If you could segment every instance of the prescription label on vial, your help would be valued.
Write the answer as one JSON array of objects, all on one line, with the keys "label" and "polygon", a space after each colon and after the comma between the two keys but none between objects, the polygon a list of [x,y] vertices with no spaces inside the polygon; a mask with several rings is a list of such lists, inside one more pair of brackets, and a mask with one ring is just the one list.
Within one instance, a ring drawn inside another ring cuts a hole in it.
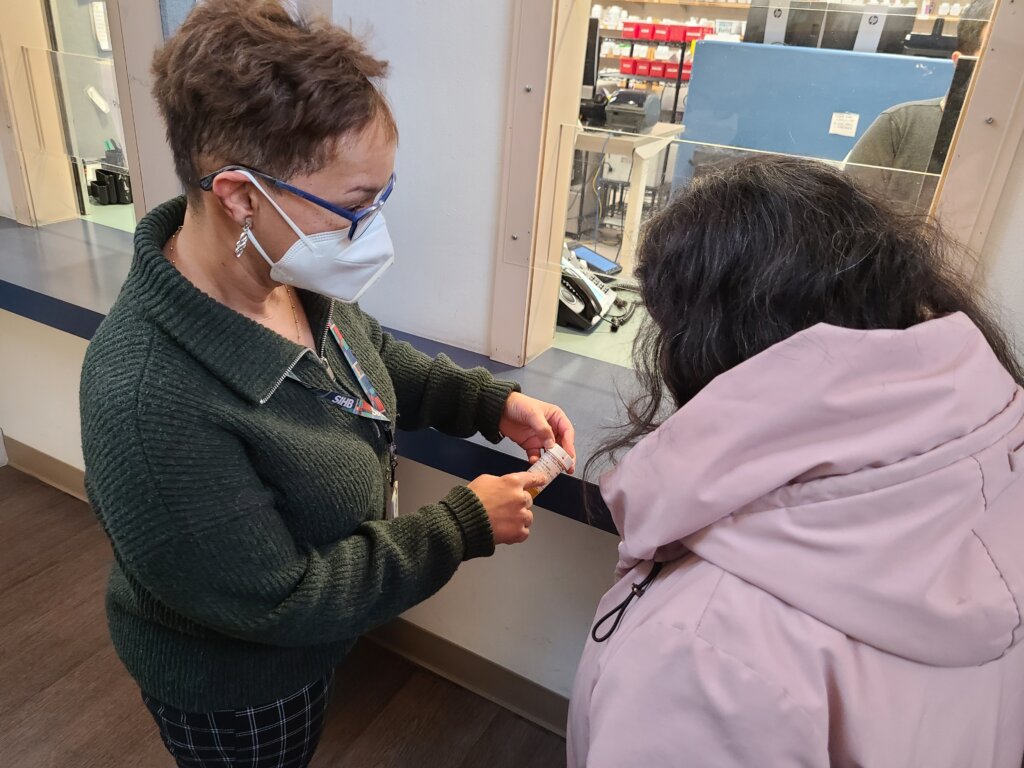
[{"label": "prescription label on vial", "polygon": [[837,135],[851,138],[856,136],[860,115],[856,113],[844,112],[837,112],[832,114],[829,133],[833,135]]},{"label": "prescription label on vial", "polygon": [[574,462],[572,458],[564,449],[556,445],[550,449],[546,450],[537,462],[531,466],[528,472],[542,475],[544,479],[544,486],[533,488],[528,491],[534,498],[561,473],[567,471],[573,467]]}]

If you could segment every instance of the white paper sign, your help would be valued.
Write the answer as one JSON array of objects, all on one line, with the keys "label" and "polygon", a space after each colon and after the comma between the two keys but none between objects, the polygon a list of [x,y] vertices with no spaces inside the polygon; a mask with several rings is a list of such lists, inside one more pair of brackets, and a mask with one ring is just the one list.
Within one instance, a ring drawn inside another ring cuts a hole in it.
[{"label": "white paper sign", "polygon": [[856,113],[842,112],[837,112],[832,114],[831,122],[829,132],[830,134],[848,137],[855,137],[857,131],[860,115]]},{"label": "white paper sign", "polygon": [[97,43],[101,51],[108,52],[112,50],[107,14],[106,4],[103,0],[99,0],[91,3],[91,16],[93,28]]}]

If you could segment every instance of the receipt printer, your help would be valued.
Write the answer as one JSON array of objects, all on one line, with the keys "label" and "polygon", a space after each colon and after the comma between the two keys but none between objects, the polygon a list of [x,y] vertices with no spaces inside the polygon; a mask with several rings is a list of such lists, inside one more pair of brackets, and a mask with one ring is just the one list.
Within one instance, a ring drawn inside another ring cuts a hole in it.
[{"label": "receipt printer", "polygon": [[615,93],[608,103],[606,109],[606,128],[631,133],[647,133],[659,121],[661,110],[661,99],[659,95],[647,91],[631,89],[622,89]]}]

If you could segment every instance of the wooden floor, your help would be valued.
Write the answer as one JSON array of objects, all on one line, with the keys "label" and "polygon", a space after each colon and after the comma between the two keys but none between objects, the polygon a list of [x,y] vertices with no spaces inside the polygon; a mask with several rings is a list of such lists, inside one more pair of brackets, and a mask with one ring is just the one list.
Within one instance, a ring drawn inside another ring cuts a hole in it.
[{"label": "wooden floor", "polygon": [[[0,468],[0,764],[14,768],[173,768],[135,686],[115,656],[108,637],[103,612],[103,593],[111,556],[105,537],[85,504],[9,468]],[[506,711],[370,643],[362,643],[338,671],[334,701],[314,766],[450,768],[545,768],[565,765],[564,741]]]}]

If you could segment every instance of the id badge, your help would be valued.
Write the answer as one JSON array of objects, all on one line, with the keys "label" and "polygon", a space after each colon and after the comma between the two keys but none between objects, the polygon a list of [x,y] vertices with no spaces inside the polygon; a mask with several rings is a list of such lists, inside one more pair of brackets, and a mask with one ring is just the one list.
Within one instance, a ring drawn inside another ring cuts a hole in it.
[{"label": "id badge", "polygon": [[386,515],[386,520],[396,520],[399,516],[399,500],[398,481],[396,480],[392,485],[392,489],[390,498],[387,504]]}]

